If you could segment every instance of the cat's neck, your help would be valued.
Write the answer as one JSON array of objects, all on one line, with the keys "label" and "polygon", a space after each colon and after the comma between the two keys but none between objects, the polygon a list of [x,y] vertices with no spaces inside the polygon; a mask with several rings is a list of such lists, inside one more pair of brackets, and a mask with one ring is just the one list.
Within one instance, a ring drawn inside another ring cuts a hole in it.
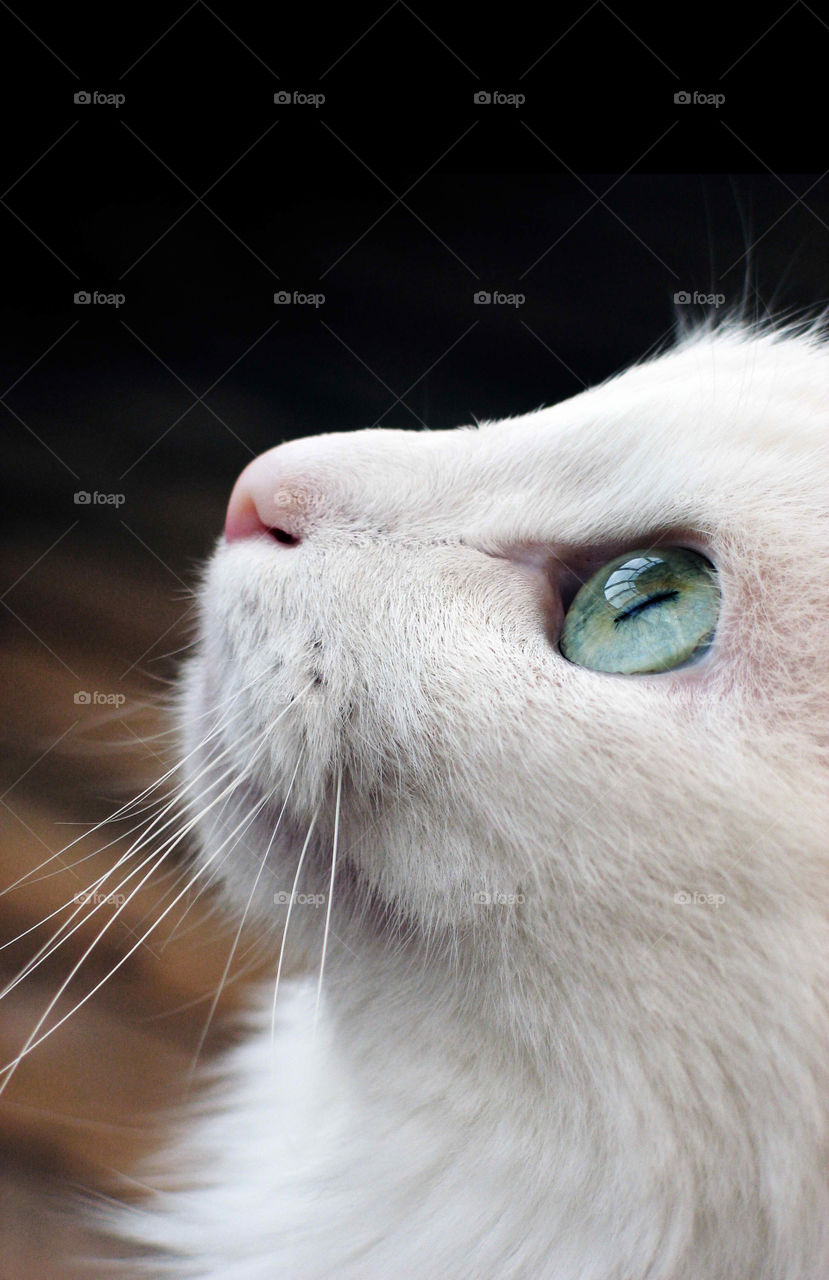
[{"label": "cat's neck", "polygon": [[[453,1248],[451,1221],[464,1222],[466,1249],[481,1250],[479,1275],[625,1276],[651,1274],[683,1280],[703,1274],[772,1275],[757,1250],[756,1216],[768,1219],[786,1251],[806,1257],[827,1206],[819,1203],[820,1148],[807,1118],[813,1084],[805,1067],[789,1072],[790,1092],[779,1094],[780,1063],[796,1061],[791,1042],[746,1045],[727,1005],[711,1010],[703,988],[668,991],[658,980],[622,995],[623,976],[603,1000],[594,987],[562,986],[533,1028],[517,987],[510,994],[508,974],[489,974],[478,986],[446,987],[400,959],[378,965],[368,952],[346,980],[332,979],[322,1020],[325,1038],[317,1069],[340,1080],[333,1107],[342,1126],[331,1175],[351,1204],[376,1204],[386,1233],[417,1274],[424,1257],[444,1257],[434,1274],[468,1276]],[[709,1267],[695,1270],[712,1240],[731,1240],[737,1250],[727,1266],[713,1253]],[[776,1187],[779,1159],[802,1171],[782,1200]],[[777,1161],[769,1161],[761,1152],[759,1117],[776,1131]],[[516,1241],[524,1241],[522,1268],[509,1270]],[[725,1227],[742,1218],[747,1223],[743,1240]],[[798,1036],[798,1012],[792,1008],[791,1036]],[[768,1115],[771,1096],[777,1097],[775,1120]],[[492,983],[503,985],[495,1001]]]},{"label": "cat's neck", "polygon": [[[512,994],[486,1000],[487,981],[462,987],[438,979],[439,964],[422,970],[403,955],[379,957],[369,945],[343,965],[335,947],[318,1010],[314,978],[285,983],[278,995],[275,1038],[271,1039],[270,992],[256,1018],[259,1030],[234,1051],[221,1104],[185,1152],[204,1191],[188,1199],[186,1212],[157,1221],[158,1242],[200,1262],[202,1275],[267,1280],[277,1271],[298,1280],[385,1280],[390,1275],[492,1280],[622,1280],[645,1275],[676,1280],[752,1275],[753,1280],[817,1276],[823,1226],[829,1214],[818,1172],[822,1158],[809,1074],[779,1032],[740,1050],[733,1008],[705,1008],[706,992],[690,983],[671,1026],[646,983],[619,1006],[620,984],[603,1004],[565,985],[551,998],[546,1031],[540,1019],[532,1048],[522,1039],[527,1020],[515,988],[515,1020],[504,1023],[500,1012]],[[782,1061],[788,1063],[787,1090],[779,1088]],[[228,1213],[229,1187],[238,1213]]]},{"label": "cat's neck", "polygon": [[[608,1246],[616,1234],[618,1204],[611,1200],[580,1241],[577,1224],[587,1185],[608,1159],[607,1139],[585,1111],[585,1103],[571,1087],[539,1108],[540,1080],[528,1062],[521,1072],[489,1044],[483,1021],[460,1028],[450,1002],[433,1002],[416,1012],[402,992],[387,988],[383,1019],[355,991],[350,999],[334,982],[314,1023],[314,984],[295,984],[272,1051],[278,1077],[273,1095],[279,1129],[286,1135],[290,1159],[277,1160],[275,1198],[294,1213],[310,1194],[314,1206],[305,1249],[303,1226],[291,1221],[288,1272],[303,1279],[328,1272],[346,1280],[378,1280],[389,1275],[494,1276],[547,1276],[551,1258],[561,1257],[557,1280],[583,1275],[582,1265],[602,1263],[604,1276],[612,1276],[616,1255]],[[563,1252],[565,1239],[574,1264],[569,1270]],[[308,1181],[301,1169],[314,1170]]]}]

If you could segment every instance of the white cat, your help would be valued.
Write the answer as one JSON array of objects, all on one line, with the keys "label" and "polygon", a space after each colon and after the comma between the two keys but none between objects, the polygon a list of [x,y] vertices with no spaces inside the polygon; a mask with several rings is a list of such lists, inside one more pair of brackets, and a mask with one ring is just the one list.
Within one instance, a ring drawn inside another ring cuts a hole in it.
[{"label": "white cat", "polygon": [[[146,1275],[237,1280],[822,1280],[829,1278],[829,798],[826,785],[829,585],[829,352],[817,330],[749,331],[735,324],[690,334],[675,349],[565,403],[516,419],[453,431],[365,431],[288,442],[251,463],[233,491],[226,531],[203,580],[200,644],[184,675],[182,709],[187,798],[199,831],[202,879],[220,878],[230,902],[278,942],[289,905],[288,949],[314,976],[280,982],[271,1036],[271,990],[252,1016],[251,1037],[224,1062],[211,1113],[187,1126],[146,1209],[128,1212],[123,1231],[147,1244]],[[327,938],[319,1007],[316,974]]]}]

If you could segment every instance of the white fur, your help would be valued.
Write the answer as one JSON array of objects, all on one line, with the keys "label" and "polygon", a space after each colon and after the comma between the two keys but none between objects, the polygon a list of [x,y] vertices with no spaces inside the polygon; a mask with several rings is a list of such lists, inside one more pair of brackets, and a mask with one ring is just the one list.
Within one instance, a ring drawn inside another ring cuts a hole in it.
[{"label": "white fur", "polygon": [[[549,410],[479,428],[418,433],[374,430],[287,443],[279,454],[305,491],[309,534],[295,549],[254,538],[219,546],[204,581],[201,645],[185,676],[185,742],[189,750],[215,724],[245,787],[200,823],[206,860],[263,795],[277,793],[246,834],[221,853],[220,876],[229,900],[242,910],[294,772],[288,807],[250,912],[277,940],[286,915],[273,891],[290,890],[304,834],[321,808],[299,891],[327,894],[338,772],[343,799],[322,1014],[314,1037],[314,978],[281,986],[273,1045],[267,991],[248,1040],[228,1057],[210,1114],[193,1121],[153,1182],[161,1189],[121,1229],[176,1256],[147,1261],[147,1274],[220,1280],[389,1280],[825,1280],[829,1273],[829,950],[826,829],[829,352],[816,333],[769,333],[726,327],[689,336],[675,350]],[[559,568],[655,541],[700,548],[718,567],[724,603],[713,649],[698,665],[656,676],[608,676],[567,663],[557,650]],[[325,908],[295,904],[288,933],[303,963],[318,964]],[[212,748],[194,752],[191,777],[209,762]]]}]

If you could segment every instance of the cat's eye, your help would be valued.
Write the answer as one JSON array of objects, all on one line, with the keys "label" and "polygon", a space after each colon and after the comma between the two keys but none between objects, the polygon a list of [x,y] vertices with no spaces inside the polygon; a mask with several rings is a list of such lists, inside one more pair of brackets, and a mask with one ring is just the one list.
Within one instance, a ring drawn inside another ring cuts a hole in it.
[{"label": "cat's eye", "polygon": [[566,615],[560,642],[561,654],[571,662],[596,671],[629,674],[665,672],[702,655],[713,640],[720,608],[720,591],[715,567],[701,554],[686,548],[651,548],[622,554],[597,571],[577,593]]}]

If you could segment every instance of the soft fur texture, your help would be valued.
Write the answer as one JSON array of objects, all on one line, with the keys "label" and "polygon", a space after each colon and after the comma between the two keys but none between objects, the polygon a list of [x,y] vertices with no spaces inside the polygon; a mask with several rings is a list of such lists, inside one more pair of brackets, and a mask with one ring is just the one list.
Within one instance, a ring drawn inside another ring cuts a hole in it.
[{"label": "soft fur texture", "polygon": [[[173,1257],[150,1257],[147,1274],[220,1280],[409,1280],[825,1280],[829,1273],[829,950],[826,827],[829,354],[817,330],[757,331],[732,324],[686,336],[675,349],[567,402],[521,418],[448,432],[365,431],[290,442],[273,459],[302,523],[302,543],[289,548],[262,535],[220,544],[204,578],[200,645],[184,676],[183,725],[194,814],[234,780],[240,785],[198,821],[205,877],[220,876],[230,901],[243,912],[286,796],[286,810],[252,897],[249,916],[278,938],[303,841],[318,810],[298,893],[328,895],[338,776],[343,792],[322,1006],[315,1032],[315,978],[281,983],[271,1042],[271,992],[265,992],[248,1041],[228,1059],[211,1114],[194,1121],[168,1159],[166,1185],[123,1229]],[[556,648],[568,583],[622,551],[658,543],[699,548],[718,566],[723,605],[714,645],[701,663],[659,676],[606,676],[566,662]],[[322,907],[297,898],[290,919],[289,952],[318,965],[328,899]]]}]

